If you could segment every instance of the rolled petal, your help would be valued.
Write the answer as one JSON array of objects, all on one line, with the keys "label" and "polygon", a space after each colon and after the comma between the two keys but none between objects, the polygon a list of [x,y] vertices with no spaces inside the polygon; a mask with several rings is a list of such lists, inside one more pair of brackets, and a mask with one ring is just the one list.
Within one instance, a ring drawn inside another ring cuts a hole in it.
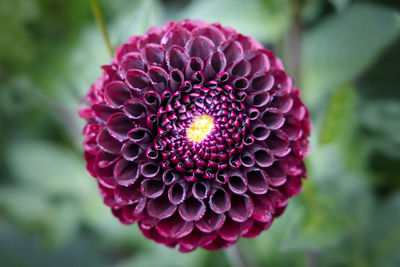
[{"label": "rolled petal", "polygon": [[247,103],[252,106],[258,108],[259,108],[263,107],[267,105],[270,99],[270,95],[267,92],[263,91],[259,91],[250,94],[247,99]]},{"label": "rolled petal", "polygon": [[177,213],[172,216],[166,219],[162,220],[157,224],[156,228],[159,233],[164,236],[173,238],[178,239],[190,234],[194,227],[194,224],[191,220],[190,222],[183,220]]},{"label": "rolled petal", "polygon": [[178,46],[173,46],[167,51],[166,56],[166,62],[169,70],[172,71],[173,69],[177,69],[181,71],[182,71],[185,66],[187,61],[188,61],[189,57],[185,50],[182,48]]},{"label": "rolled petal", "polygon": [[131,130],[127,133],[128,138],[133,142],[138,143],[144,143],[152,141],[152,134],[150,130],[146,128],[142,127],[138,127]]},{"label": "rolled petal", "polygon": [[223,239],[227,241],[235,241],[240,237],[241,231],[241,224],[229,218],[227,218],[222,228],[219,229],[217,233]]},{"label": "rolled petal", "polygon": [[209,26],[205,27],[201,27],[197,28],[192,32],[193,36],[204,36],[211,40],[214,44],[216,46],[217,46],[222,43],[225,39],[225,37],[223,33],[220,30],[213,26]]},{"label": "rolled petal", "polygon": [[210,184],[208,181],[204,181],[200,180],[195,182],[192,188],[192,193],[194,197],[200,200],[207,198],[210,194],[211,186],[210,188]]},{"label": "rolled petal", "polygon": [[111,136],[107,130],[105,129],[103,129],[97,136],[96,140],[98,145],[105,151],[113,154],[117,154],[121,151],[122,143]]},{"label": "rolled petal", "polygon": [[116,164],[114,168],[114,177],[118,184],[125,186],[133,184],[138,178],[138,167],[137,163],[120,159]]},{"label": "rolled petal", "polygon": [[225,57],[226,57],[227,65],[228,65],[237,61],[243,57],[243,50],[239,42],[231,40],[228,40],[226,41],[220,45],[219,50],[224,53]]},{"label": "rolled petal", "polygon": [[191,41],[189,41],[187,49],[189,56],[194,57],[198,57],[202,59],[203,60],[207,59],[212,53],[214,50],[214,43],[209,39],[205,37],[201,36],[196,36],[198,37],[194,37]]},{"label": "rolled petal", "polygon": [[128,135],[128,132],[134,127],[133,124],[129,118],[123,113],[114,113],[113,115],[108,118],[107,124],[110,134],[117,139],[121,141],[127,139]]},{"label": "rolled petal", "polygon": [[141,90],[145,88],[149,85],[149,80],[146,73],[140,70],[132,69],[134,70],[129,70],[126,75],[126,81],[128,85],[138,93],[140,94]]},{"label": "rolled petal", "polygon": [[136,98],[132,98],[124,103],[123,108],[123,110],[128,116],[129,117],[135,120],[140,120],[145,118],[147,113],[147,109],[145,104],[141,100]]},{"label": "rolled petal", "polygon": [[153,112],[157,111],[159,106],[161,102],[161,98],[159,94],[156,92],[150,92],[152,91],[145,93],[144,98],[145,103],[149,110]]},{"label": "rolled petal", "polygon": [[270,134],[270,130],[265,124],[261,123],[254,123],[256,124],[252,124],[250,130],[251,134],[253,135],[255,140],[259,141],[263,141],[267,139],[268,138]]},{"label": "rolled petal", "polygon": [[261,116],[261,120],[268,128],[272,130],[279,129],[284,124],[285,120],[282,113],[277,109],[275,108],[269,108],[265,110]]},{"label": "rolled petal", "polygon": [[126,54],[122,57],[121,64],[122,67],[125,72],[125,73],[129,70],[134,69],[138,69],[144,71],[145,67],[145,64],[142,57],[140,53],[136,52],[131,52]]},{"label": "rolled petal", "polygon": [[185,46],[191,35],[191,33],[186,29],[183,27],[177,26],[175,27],[174,27],[164,35],[161,41],[161,45],[165,45],[166,49],[167,49],[174,46],[185,47]]},{"label": "rolled petal", "polygon": [[96,104],[92,106],[93,111],[96,117],[100,119],[101,121],[106,122],[109,118],[109,117],[120,110],[116,109],[115,109],[105,104]]},{"label": "rolled petal", "polygon": [[181,179],[180,174],[171,169],[167,170],[163,173],[163,180],[166,185],[171,185],[177,182]]},{"label": "rolled petal", "polygon": [[243,176],[241,172],[237,171],[230,173],[230,175],[228,183],[229,188],[233,193],[238,194],[242,194],[247,191],[247,180]]},{"label": "rolled petal", "polygon": [[164,50],[162,46],[155,44],[147,44],[143,49],[142,54],[143,52],[143,57],[146,62],[152,65],[156,65],[161,66],[164,61]]},{"label": "rolled petal", "polygon": [[161,179],[147,179],[142,181],[140,189],[143,195],[148,198],[156,198],[162,195],[164,191],[164,185]]},{"label": "rolled petal", "polygon": [[168,74],[161,68],[157,67],[153,67],[148,70],[148,77],[149,77],[154,89],[158,92],[162,92],[167,86],[168,80]]},{"label": "rolled petal", "polygon": [[185,67],[185,75],[186,79],[191,79],[194,73],[202,70],[203,68],[203,61],[198,57],[192,57],[187,63]]},{"label": "rolled petal", "polygon": [[272,87],[274,84],[274,77],[270,74],[266,72],[259,72],[255,74],[254,75],[250,81],[251,87],[251,89],[254,91],[269,91]]},{"label": "rolled petal", "polygon": [[215,213],[208,209],[207,209],[204,215],[200,220],[196,221],[196,227],[201,231],[206,233],[210,233],[214,231],[216,231],[221,228],[224,223],[226,218],[224,214],[219,214]]},{"label": "rolled petal", "polygon": [[115,81],[106,85],[105,90],[105,99],[107,103],[111,106],[115,108],[119,108],[123,105],[125,101],[131,98],[131,94],[130,94],[128,86],[124,83],[120,81]]},{"label": "rolled petal", "polygon": [[183,182],[179,183],[175,183],[171,186],[170,187],[168,191],[168,198],[170,202],[176,205],[178,205],[182,203],[186,198],[187,192],[187,184],[186,184]]},{"label": "rolled petal", "polygon": [[268,185],[267,174],[263,171],[260,169],[253,169],[247,172],[247,182],[249,191],[257,195],[266,193],[268,189]]},{"label": "rolled petal", "polygon": [[245,151],[241,153],[240,158],[241,163],[244,167],[249,168],[253,167],[255,164],[255,159],[253,154],[248,151]]},{"label": "rolled petal", "polygon": [[272,166],[270,166],[267,170],[267,172],[269,176],[269,181],[272,186],[279,186],[286,182],[288,168],[287,164],[282,161],[275,161]]},{"label": "rolled petal", "polygon": [[267,148],[259,145],[256,145],[252,147],[251,146],[250,151],[254,157],[257,165],[261,167],[267,167],[272,165],[274,161],[274,156],[271,151]]},{"label": "rolled petal", "polygon": [[140,167],[139,172],[140,170],[140,174],[147,178],[152,178],[156,176],[159,173],[160,169],[158,162],[147,162],[140,165]]},{"label": "rolled petal", "polygon": [[144,151],[141,146],[137,143],[131,142],[125,142],[121,149],[121,154],[126,160],[130,161],[134,161],[138,159],[141,159],[144,155]]},{"label": "rolled petal", "polygon": [[217,188],[211,195],[209,199],[209,205],[212,211],[216,213],[221,214],[229,210],[231,205],[229,195],[221,188]]},{"label": "rolled petal", "polygon": [[269,71],[270,67],[270,63],[268,57],[264,54],[259,51],[255,50],[251,50],[253,51],[248,51],[244,56],[245,59],[250,62],[251,66],[251,74],[253,74],[260,71]]},{"label": "rolled petal", "polygon": [[168,198],[165,194],[157,198],[151,199],[147,202],[147,204],[146,208],[149,215],[158,219],[164,219],[169,217],[172,216],[177,208],[177,206],[171,203],[168,199]]},{"label": "rolled petal", "polygon": [[244,91],[245,90],[248,88],[250,83],[249,82],[247,78],[243,77],[236,77],[232,82],[232,84],[235,89]]},{"label": "rolled petal", "polygon": [[171,71],[169,75],[169,86],[173,92],[177,91],[179,87],[180,87],[184,80],[184,76],[182,72],[176,69],[175,69]]},{"label": "rolled petal", "polygon": [[204,71],[207,78],[211,78],[216,76],[215,75],[221,72],[225,69],[226,65],[226,60],[225,55],[221,52],[216,51],[207,59]]},{"label": "rolled petal", "polygon": [[132,204],[137,202],[143,198],[143,197],[140,190],[140,184],[138,183],[134,183],[134,184],[127,186],[117,186],[114,191],[115,199],[120,202],[124,204]]},{"label": "rolled petal", "polygon": [[184,220],[187,221],[196,221],[203,217],[204,214],[206,210],[206,207],[202,201],[194,197],[190,197],[184,201],[179,207],[179,213]]},{"label": "rolled petal", "polygon": [[229,174],[225,169],[224,171],[218,172],[216,175],[216,182],[219,184],[226,184],[228,182],[229,178]]},{"label": "rolled petal", "polygon": [[230,69],[230,74],[235,77],[239,77],[246,76],[250,73],[251,67],[250,63],[247,61],[243,59],[242,59],[234,63]]},{"label": "rolled petal", "polygon": [[282,157],[286,155],[290,152],[289,141],[289,139],[287,135],[281,130],[276,130],[271,132],[270,137],[266,140],[266,144],[269,149],[277,156]]},{"label": "rolled petal", "polygon": [[229,209],[228,214],[233,221],[238,222],[243,222],[245,221],[252,215],[253,211],[253,204],[251,199],[248,195],[244,194],[242,195],[232,195],[231,202],[231,208]]}]

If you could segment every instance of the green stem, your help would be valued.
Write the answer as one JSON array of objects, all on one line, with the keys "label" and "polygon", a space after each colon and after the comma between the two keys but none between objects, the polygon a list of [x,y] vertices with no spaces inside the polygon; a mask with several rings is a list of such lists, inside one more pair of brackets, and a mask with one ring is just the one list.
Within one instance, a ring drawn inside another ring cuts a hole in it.
[{"label": "green stem", "polygon": [[101,31],[103,38],[108,50],[111,57],[113,57],[114,52],[113,49],[107,30],[105,25],[103,16],[97,0],[91,0],[91,4],[93,13],[95,17],[96,22]]}]

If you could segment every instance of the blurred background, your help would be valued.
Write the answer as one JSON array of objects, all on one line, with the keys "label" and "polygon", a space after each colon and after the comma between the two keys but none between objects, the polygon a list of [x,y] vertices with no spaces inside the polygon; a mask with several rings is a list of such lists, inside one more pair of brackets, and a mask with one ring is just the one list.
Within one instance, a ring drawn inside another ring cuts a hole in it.
[{"label": "blurred background", "polygon": [[270,229],[254,239],[241,239],[236,247],[212,253],[199,249],[189,254],[183,254],[145,239],[135,226],[122,226],[102,202],[94,179],[86,172],[81,148],[83,120],[78,117],[79,102],[91,84],[101,73],[100,65],[109,63],[110,58],[100,31],[95,22],[89,0],[0,0],[0,266],[9,266],[222,266],[400,266],[400,2],[396,0],[356,1],[348,0],[130,0],[99,1],[114,48],[132,35],[142,34],[151,26],[161,25],[165,20],[198,19],[234,27],[240,32],[254,37],[282,58],[286,68],[302,91],[302,98],[310,109],[314,129],[311,139],[313,152],[307,159],[308,179],[304,181],[303,193],[290,200],[286,212],[276,220]]}]

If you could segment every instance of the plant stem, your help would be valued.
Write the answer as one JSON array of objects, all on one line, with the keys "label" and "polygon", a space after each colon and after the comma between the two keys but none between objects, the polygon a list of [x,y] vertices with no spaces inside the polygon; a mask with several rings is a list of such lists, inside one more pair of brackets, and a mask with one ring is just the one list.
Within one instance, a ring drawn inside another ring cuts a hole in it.
[{"label": "plant stem", "polygon": [[107,47],[109,53],[112,58],[114,53],[113,49],[107,30],[105,25],[103,16],[97,0],[91,0],[91,4],[93,13],[98,27],[100,28],[103,38],[104,41]]}]

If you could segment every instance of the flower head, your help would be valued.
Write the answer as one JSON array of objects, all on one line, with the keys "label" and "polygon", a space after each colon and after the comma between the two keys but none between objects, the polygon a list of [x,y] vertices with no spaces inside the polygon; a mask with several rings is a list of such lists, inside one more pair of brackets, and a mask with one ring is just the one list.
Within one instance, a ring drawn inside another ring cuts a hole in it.
[{"label": "flower head", "polygon": [[152,28],[144,35],[131,37],[128,42],[119,46],[110,65],[103,66],[103,74],[91,87],[85,99],[90,106],[79,113],[87,122],[83,132],[86,136],[84,143],[84,155],[89,173],[97,179],[101,195],[114,214],[124,224],[136,223],[146,237],[171,247],[178,246],[181,251],[188,252],[200,247],[211,250],[227,247],[235,243],[239,237],[254,237],[270,227],[274,219],[284,211],[288,199],[301,191],[301,179],[307,175],[302,159],[307,155],[309,148],[308,142],[311,126],[308,116],[308,111],[299,98],[299,90],[293,86],[292,79],[285,73],[281,61],[252,38],[237,33],[231,28],[199,21],[186,20],[178,23],[169,22],[160,27]]}]

